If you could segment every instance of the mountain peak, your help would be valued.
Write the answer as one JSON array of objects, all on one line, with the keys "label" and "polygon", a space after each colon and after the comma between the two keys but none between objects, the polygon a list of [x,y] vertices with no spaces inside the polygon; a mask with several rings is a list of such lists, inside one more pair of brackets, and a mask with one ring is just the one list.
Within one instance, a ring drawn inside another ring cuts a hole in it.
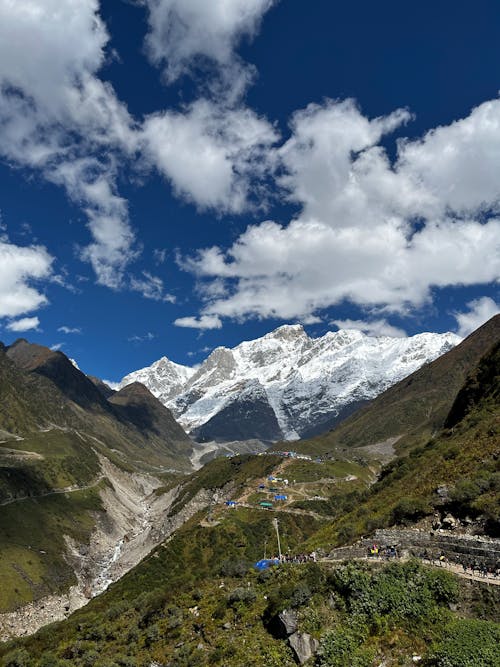
[{"label": "mountain peak", "polygon": [[[273,411],[283,438],[296,439],[304,434],[328,429],[338,420],[345,417],[354,407],[374,398],[389,387],[448,350],[462,340],[452,334],[423,334],[408,338],[371,337],[355,329],[329,332],[320,338],[310,338],[301,324],[286,324],[257,339],[243,342],[233,348],[217,347],[201,365],[182,377],[161,372],[159,361],[147,369],[130,374],[125,380],[142,382],[169,408],[188,431],[217,439],[237,439],[243,432],[238,420],[245,420],[245,437],[253,437],[250,426],[253,419],[254,435],[262,433],[258,411],[269,426],[275,423],[269,417],[269,410]],[[251,400],[259,405],[259,410],[250,407]],[[269,432],[276,433],[274,426]]]},{"label": "mountain peak", "polygon": [[288,340],[292,340],[301,337],[307,337],[307,335],[302,324],[286,324],[279,327],[265,335],[264,338],[275,338]]}]

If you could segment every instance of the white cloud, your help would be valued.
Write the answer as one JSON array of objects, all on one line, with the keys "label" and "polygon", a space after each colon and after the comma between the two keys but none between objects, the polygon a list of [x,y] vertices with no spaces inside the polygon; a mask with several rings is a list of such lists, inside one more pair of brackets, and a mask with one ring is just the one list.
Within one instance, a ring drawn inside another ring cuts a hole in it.
[{"label": "white cloud", "polygon": [[180,327],[200,329],[218,329],[222,328],[222,320],[217,316],[207,315],[203,315],[199,318],[193,317],[187,317],[179,318],[174,321],[174,325]]},{"label": "white cloud", "polygon": [[40,323],[39,317],[28,317],[13,321],[9,322],[6,326],[6,329],[13,332],[22,332],[30,330],[37,329]]},{"label": "white cloud", "polygon": [[44,247],[38,246],[23,247],[8,243],[4,240],[0,242],[0,317],[15,317],[34,310],[46,304],[47,300],[46,296],[32,285],[38,281],[50,279],[53,259]]},{"label": "white cloud", "polygon": [[69,327],[65,325],[58,327],[57,331],[66,334],[80,334],[82,333],[81,328],[77,327]]},{"label": "white cloud", "polygon": [[146,155],[157,168],[171,183],[176,194],[196,204],[200,209],[213,208],[220,212],[241,212],[251,204],[249,195],[253,194],[253,205],[262,193],[258,186],[259,180],[266,175],[271,157],[270,147],[278,138],[276,132],[269,122],[247,108],[228,109],[203,99],[195,102],[182,112],[167,111],[147,117],[143,127],[143,148]]},{"label": "white cloud", "polygon": [[383,319],[368,321],[346,319],[344,320],[333,320],[329,323],[335,325],[340,329],[353,329],[358,330],[370,336],[380,336],[395,337],[399,338],[407,336],[406,332],[402,329],[394,326],[387,322],[387,320]]},{"label": "white cloud", "polygon": [[132,276],[130,278],[130,289],[140,293],[145,298],[157,301],[163,301],[173,303],[176,301],[175,295],[165,293],[162,279],[153,275],[147,271],[143,271],[141,278]]},{"label": "white cloud", "polygon": [[302,318],[301,321],[302,324],[307,325],[319,324],[323,322],[322,318],[313,314],[309,314]]},{"label": "white cloud", "polygon": [[[116,288],[122,279],[124,268],[135,255],[131,249],[134,237],[129,225],[126,203],[115,194],[116,169],[108,149],[131,153],[136,148],[136,135],[134,125],[124,105],[119,102],[111,86],[98,78],[97,73],[104,61],[108,34],[98,14],[99,0],[29,0],[4,0],[0,5],[0,153],[12,163],[40,170],[47,179],[65,187],[72,198],[82,205],[88,216],[93,242],[83,253],[84,258],[91,262],[100,283]],[[99,160],[88,156],[101,153]]]},{"label": "white cloud", "polygon": [[152,62],[164,68],[166,80],[171,83],[181,75],[192,70],[197,65],[215,64],[219,75],[234,87],[244,87],[250,76],[248,69],[238,59],[235,50],[242,37],[253,37],[258,31],[262,17],[273,5],[275,0],[187,0],[143,0],[149,11],[148,21],[150,30],[146,41],[148,53]]},{"label": "white cloud", "polygon": [[398,172],[416,180],[444,206],[458,213],[467,213],[484,209],[500,212],[500,189],[498,175],[500,160],[500,100],[496,99],[484,103],[472,110],[469,116],[455,122],[448,126],[442,126],[430,131],[419,141],[401,141],[399,148]]},{"label": "white cloud", "polygon": [[[249,227],[228,250],[220,247],[206,248],[181,263],[204,283],[205,304],[200,315],[209,317],[302,319],[345,300],[361,306],[402,313],[432,301],[432,288],[490,283],[500,278],[500,219],[494,215],[500,191],[500,181],[491,179],[480,198],[462,193],[459,206],[455,189],[444,182],[461,184],[482,153],[494,154],[498,147],[500,158],[500,129],[490,121],[489,149],[485,145],[486,119],[500,115],[500,101],[484,104],[467,118],[424,137],[421,141],[399,143],[398,156],[392,164],[380,142],[384,135],[410,119],[407,111],[398,111],[384,118],[366,120],[353,102],[326,102],[322,106],[312,105],[292,118],[292,136],[277,152],[285,173],[279,181],[290,199],[303,205],[300,214],[286,226],[269,221]],[[461,167],[440,156],[446,138],[456,148],[455,157]],[[426,171],[425,152],[436,173]],[[210,296],[210,285],[216,281],[217,293]],[[438,131],[441,141],[437,147],[433,144]],[[475,156],[469,166],[467,158],[468,152]]]},{"label": "white cloud", "polygon": [[471,301],[466,304],[468,309],[467,311],[453,313],[458,325],[458,335],[463,337],[467,336],[478,328],[494,316],[500,312],[500,306],[494,300],[489,297],[482,297]]}]

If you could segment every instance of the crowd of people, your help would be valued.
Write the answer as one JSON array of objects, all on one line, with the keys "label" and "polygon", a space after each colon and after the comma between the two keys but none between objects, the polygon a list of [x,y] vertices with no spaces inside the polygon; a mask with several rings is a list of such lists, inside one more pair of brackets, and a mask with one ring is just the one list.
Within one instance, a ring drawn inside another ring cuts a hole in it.
[{"label": "crowd of people", "polygon": [[[461,566],[464,574],[469,574],[486,578],[492,578],[496,579],[500,577],[500,563],[490,563],[482,562],[477,559],[462,557],[453,558],[443,552],[433,553],[427,550],[411,554],[417,557],[432,564],[444,567],[451,564]],[[381,558],[388,559],[400,557],[396,545],[387,546],[383,546],[373,543],[368,549],[368,558]]]}]

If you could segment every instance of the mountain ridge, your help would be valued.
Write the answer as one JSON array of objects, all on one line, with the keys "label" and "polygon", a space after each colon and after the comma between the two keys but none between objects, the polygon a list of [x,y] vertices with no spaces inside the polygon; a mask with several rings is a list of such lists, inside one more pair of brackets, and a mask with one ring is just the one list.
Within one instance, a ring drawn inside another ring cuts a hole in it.
[{"label": "mountain ridge", "polygon": [[[244,412],[238,412],[237,406],[253,389],[265,412],[273,411],[279,427],[278,432],[273,419],[263,418],[270,425],[268,430],[259,427],[259,433],[250,429],[245,430],[245,438],[258,437],[269,440],[293,440],[326,430],[366,401],[372,399],[393,384],[456,345],[461,339],[453,333],[438,334],[424,333],[406,338],[370,337],[357,330],[330,331],[320,338],[310,338],[301,325],[283,325],[262,337],[241,343],[233,348],[218,347],[195,369],[176,364],[163,357],[152,365],[131,373],[124,377],[119,386],[123,387],[134,381],[141,381],[170,409],[183,427],[195,437],[224,441],[236,439]],[[224,424],[218,414],[232,414],[233,431],[227,419]]]}]

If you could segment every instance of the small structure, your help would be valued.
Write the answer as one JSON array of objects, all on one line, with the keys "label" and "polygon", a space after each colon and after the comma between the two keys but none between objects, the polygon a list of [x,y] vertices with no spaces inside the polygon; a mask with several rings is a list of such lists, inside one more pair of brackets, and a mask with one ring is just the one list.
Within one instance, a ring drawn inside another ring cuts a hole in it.
[{"label": "small structure", "polygon": [[261,489],[265,489],[265,485],[264,484],[260,484],[258,487],[259,491]]},{"label": "small structure", "polygon": [[272,509],[273,507],[273,503],[268,501],[263,501],[258,504],[263,508],[268,509]]},{"label": "small structure", "polygon": [[277,501],[285,501],[287,500],[287,496],[283,494],[277,494],[274,496],[274,500]]},{"label": "small structure", "polygon": [[226,506],[233,508],[236,508],[237,504],[237,502],[233,500],[229,500],[225,502]]}]

